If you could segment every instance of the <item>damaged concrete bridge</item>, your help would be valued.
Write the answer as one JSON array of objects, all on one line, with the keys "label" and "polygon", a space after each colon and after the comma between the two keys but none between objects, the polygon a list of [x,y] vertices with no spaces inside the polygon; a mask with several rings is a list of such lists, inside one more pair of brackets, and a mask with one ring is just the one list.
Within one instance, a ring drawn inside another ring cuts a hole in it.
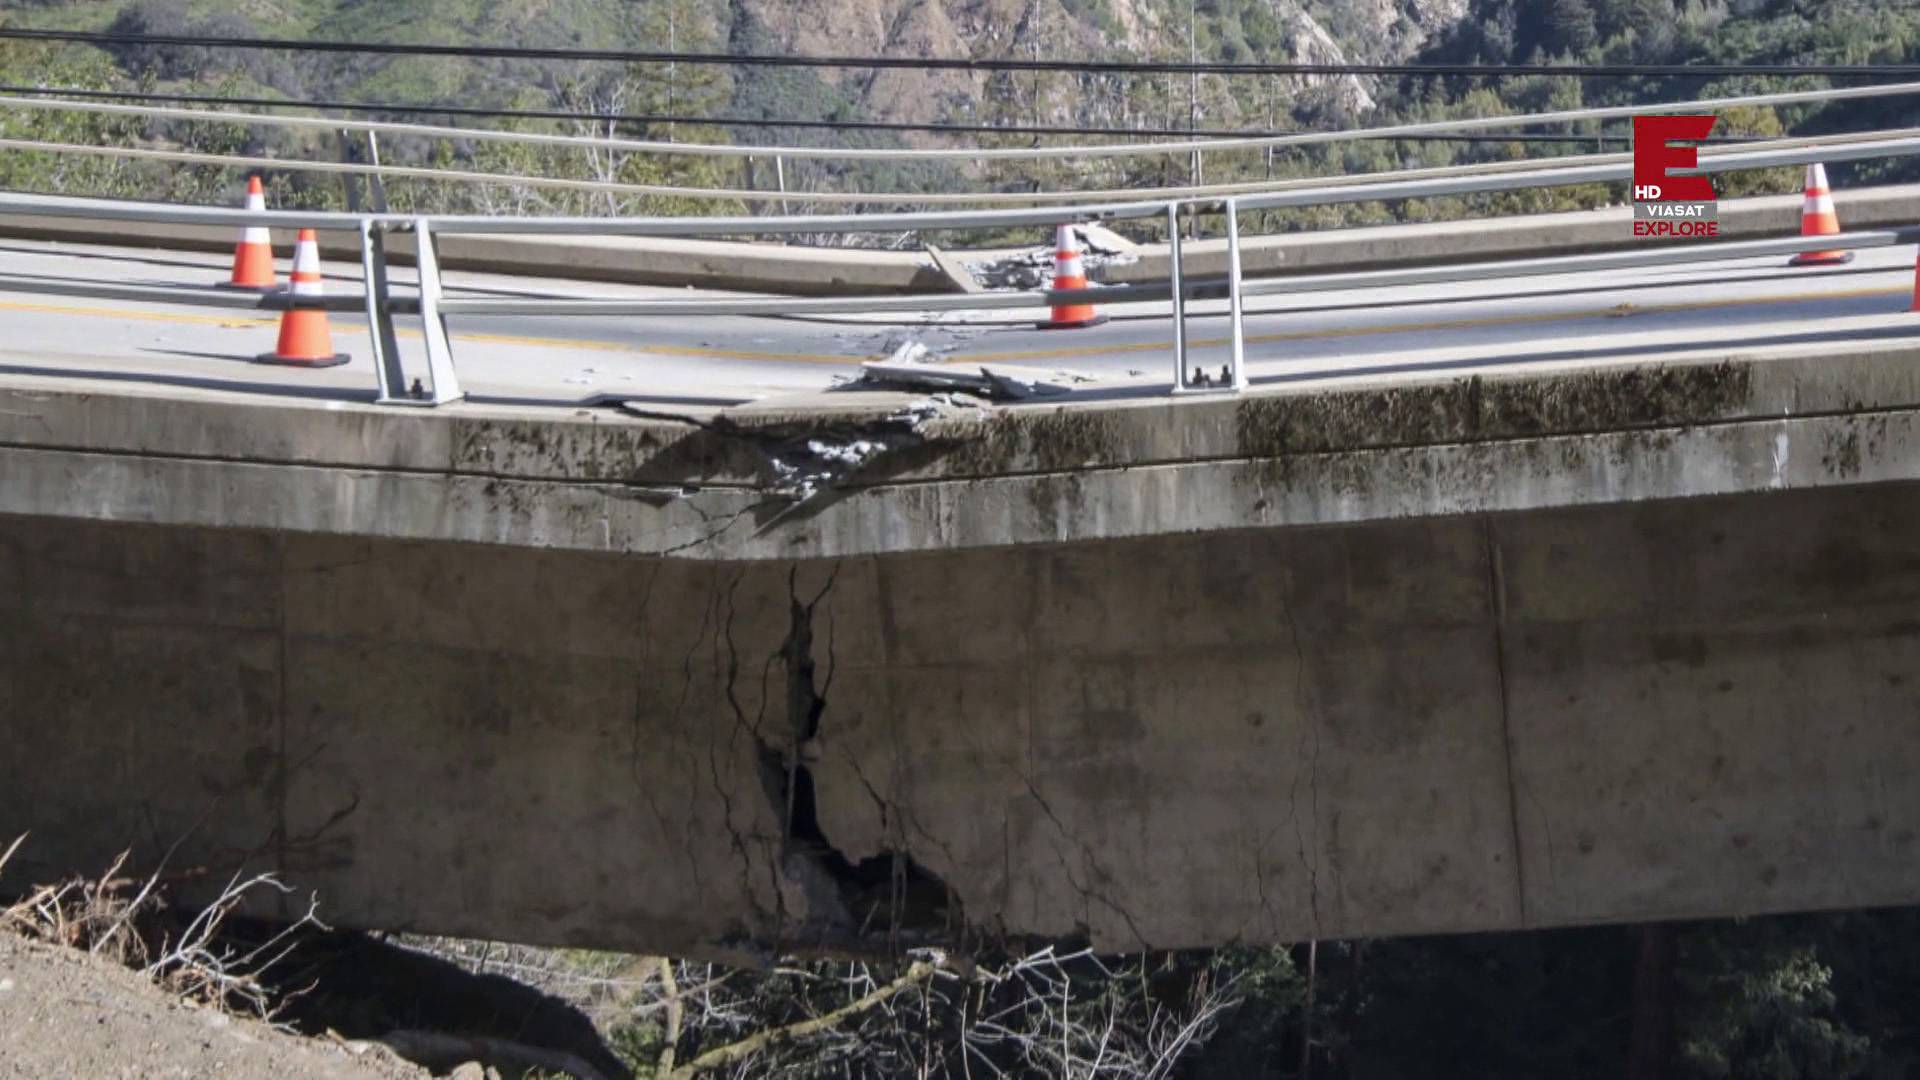
[{"label": "damaged concrete bridge", "polygon": [[1233,398],[1111,400],[1016,408],[936,406],[903,394],[830,394],[692,416],[459,405],[429,411],[8,377],[0,405],[0,835],[33,830],[10,879],[97,868],[130,843],[141,866],[276,868],[340,924],[657,951],[741,955],[1029,936],[1083,938],[1110,949],[1499,929],[1916,902],[1920,883],[1920,350],[1873,341],[1703,360],[1285,386]]}]

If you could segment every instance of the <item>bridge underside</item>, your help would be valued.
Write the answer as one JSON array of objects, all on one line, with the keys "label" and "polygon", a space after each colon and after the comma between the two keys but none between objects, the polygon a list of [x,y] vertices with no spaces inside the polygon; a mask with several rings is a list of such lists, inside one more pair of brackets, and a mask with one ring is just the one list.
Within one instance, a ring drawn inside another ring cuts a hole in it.
[{"label": "bridge underside", "polygon": [[102,865],[128,845],[142,866],[276,868],[340,924],[679,953],[751,953],[770,947],[854,948],[997,935],[1083,936],[1114,949],[1531,927],[1920,902],[1920,486],[1889,484],[1572,509],[793,563],[696,563],[583,553],[10,517],[0,530],[0,840],[33,831],[0,888]]}]

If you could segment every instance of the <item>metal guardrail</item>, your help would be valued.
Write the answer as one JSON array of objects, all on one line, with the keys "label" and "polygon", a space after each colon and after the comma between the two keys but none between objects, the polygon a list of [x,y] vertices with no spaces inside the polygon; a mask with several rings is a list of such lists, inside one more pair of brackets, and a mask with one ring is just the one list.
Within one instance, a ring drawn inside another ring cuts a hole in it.
[{"label": "metal guardrail", "polygon": [[[273,170],[530,187],[596,193],[786,204],[790,202],[848,205],[917,205],[1040,206],[1091,201],[1145,201],[1262,196],[1281,192],[1342,187],[1379,187],[1410,181],[1627,164],[1631,153],[1573,155],[1516,162],[1493,162],[1338,176],[1245,181],[1209,185],[1013,193],[872,193],[818,192],[801,195],[725,188],[700,188],[397,165],[360,161],[292,161],[276,158],[139,147],[120,147],[0,138],[0,150],[72,154],[255,170]],[[1740,151],[1821,146],[1835,149],[1866,139],[1920,133],[1920,128],[1849,135],[1775,138],[1747,144]],[[1705,161],[1739,151],[1718,146],[1702,152]],[[1825,161],[1843,160],[1830,152]]]},{"label": "metal guardrail", "polygon": [[[0,193],[0,213],[235,227],[250,225],[356,231],[361,220],[372,220],[385,229],[409,229],[415,221],[429,220],[439,232],[467,234],[596,235],[706,237],[1049,227],[1065,221],[1114,221],[1159,218],[1170,204],[1195,212],[1313,206],[1467,195],[1620,181],[1632,177],[1631,163],[1623,154],[1553,159],[1492,173],[1475,171],[1403,180],[1336,180],[1316,185],[1236,196],[1118,201],[1060,207],[810,215],[629,217],[511,217],[476,215],[431,216],[305,211],[251,212],[235,208],[197,207]],[[1701,154],[1698,168],[1686,172],[1704,174],[1798,165],[1920,155],[1920,128],[1811,139],[1783,139]]]},{"label": "metal guardrail", "polygon": [[[505,218],[285,211],[265,212],[0,194],[0,215],[31,215],[182,224],[327,229],[355,232],[360,240],[363,292],[317,302],[328,309],[366,312],[381,403],[439,405],[462,398],[445,320],[453,314],[678,316],[846,314],[1020,308],[1054,304],[1172,301],[1175,394],[1233,392],[1247,386],[1243,301],[1249,296],[1607,270],[1842,248],[1863,248],[1920,242],[1920,227],[1809,238],[1689,244],[1649,250],[1301,276],[1245,281],[1239,261],[1239,213],[1247,209],[1494,192],[1629,179],[1631,163],[1611,162],[1377,183],[1326,185],[1245,197],[1121,202],[1063,208],[765,217],[669,218]],[[987,228],[1165,217],[1171,239],[1168,284],[924,297],[641,299],[610,297],[550,298],[446,298],[434,241],[442,233],[595,234],[706,236]],[[1920,154],[1920,132],[1869,133],[1811,145],[1757,146],[1702,156],[1700,173]],[[34,281],[0,274],[0,289],[89,297],[230,308],[286,309],[315,302],[283,295],[258,296],[164,286]],[[1216,381],[1193,376],[1186,332],[1187,302],[1201,296],[1225,296],[1229,302],[1230,346],[1226,377]],[[1205,212],[1225,217],[1228,265],[1226,275],[1195,280],[1185,273],[1179,216]],[[411,296],[395,293],[385,238],[396,231],[413,233],[418,282]],[[426,346],[426,371],[409,371],[396,345],[394,318],[403,315],[421,318]]]}]

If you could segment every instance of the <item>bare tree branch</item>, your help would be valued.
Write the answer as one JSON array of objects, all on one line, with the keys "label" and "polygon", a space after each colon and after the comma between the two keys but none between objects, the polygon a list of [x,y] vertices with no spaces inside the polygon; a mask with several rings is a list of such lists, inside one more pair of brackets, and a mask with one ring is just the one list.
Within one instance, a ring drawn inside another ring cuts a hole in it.
[{"label": "bare tree branch", "polygon": [[783,1044],[795,1042],[834,1028],[847,1019],[875,1008],[901,992],[931,978],[937,967],[933,962],[917,960],[898,978],[849,1004],[817,1018],[759,1032],[746,1038],[700,1055],[672,1074],[674,1080],[689,1080],[700,1072],[737,1063],[763,1051]]}]

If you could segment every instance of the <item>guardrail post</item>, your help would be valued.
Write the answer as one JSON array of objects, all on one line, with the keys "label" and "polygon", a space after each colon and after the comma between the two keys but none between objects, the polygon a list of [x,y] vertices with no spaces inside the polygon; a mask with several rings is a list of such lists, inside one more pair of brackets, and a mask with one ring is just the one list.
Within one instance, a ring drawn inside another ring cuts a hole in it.
[{"label": "guardrail post", "polygon": [[1228,288],[1230,309],[1231,339],[1230,365],[1232,390],[1239,391],[1246,389],[1248,383],[1245,368],[1243,302],[1241,289],[1242,271],[1236,200],[1230,198],[1225,201],[1225,210],[1228,246]]},{"label": "guardrail post", "polygon": [[[347,210],[353,214],[368,210],[377,213],[386,213],[388,206],[382,178],[377,172],[371,172],[363,178],[352,172],[342,173]],[[354,139],[355,131],[343,129],[337,132],[342,162],[351,165],[368,165],[378,169],[380,162],[376,133],[366,131],[364,149]],[[361,185],[364,181],[367,193],[366,206],[362,206]]]},{"label": "guardrail post", "polygon": [[[367,174],[367,182],[372,211],[379,213],[388,213],[389,206],[381,174],[377,172]],[[367,162],[377,170],[381,164],[376,132],[370,130],[366,133],[366,144]]]},{"label": "guardrail post", "polygon": [[[362,210],[360,191],[360,177],[350,170],[341,173],[345,204],[348,211],[356,213]],[[358,157],[351,130],[339,129],[336,133],[341,163],[350,165],[358,163]]]},{"label": "guardrail post", "polygon": [[405,382],[404,369],[392,321],[389,280],[383,230],[371,220],[363,218],[359,224],[364,290],[374,364],[378,380],[379,403],[393,403],[409,399]]},{"label": "guardrail post", "polygon": [[416,262],[419,279],[419,306],[422,319],[431,389],[422,400],[433,405],[445,404],[464,397],[456,376],[444,317],[441,312],[442,286],[434,240],[428,218],[415,218],[414,226],[417,251]]},{"label": "guardrail post", "polygon": [[1189,389],[1188,354],[1185,321],[1185,293],[1178,203],[1168,203],[1167,208],[1169,276],[1174,353],[1174,393]]},{"label": "guardrail post", "polygon": [[782,216],[791,214],[788,202],[784,197],[787,193],[787,184],[785,176],[783,155],[774,155],[775,172],[778,190],[782,196],[780,203]]},{"label": "guardrail post", "polygon": [[1186,289],[1183,262],[1183,246],[1179,229],[1179,204],[1169,204],[1167,211],[1169,236],[1169,280],[1173,303],[1172,318],[1174,333],[1175,375],[1173,390],[1174,394],[1238,392],[1247,387],[1244,358],[1244,325],[1241,291],[1241,269],[1236,200],[1228,199],[1221,204],[1226,220],[1228,268],[1226,286],[1230,309],[1231,336],[1229,361],[1217,380],[1204,370],[1189,370],[1189,338],[1186,332]]}]

